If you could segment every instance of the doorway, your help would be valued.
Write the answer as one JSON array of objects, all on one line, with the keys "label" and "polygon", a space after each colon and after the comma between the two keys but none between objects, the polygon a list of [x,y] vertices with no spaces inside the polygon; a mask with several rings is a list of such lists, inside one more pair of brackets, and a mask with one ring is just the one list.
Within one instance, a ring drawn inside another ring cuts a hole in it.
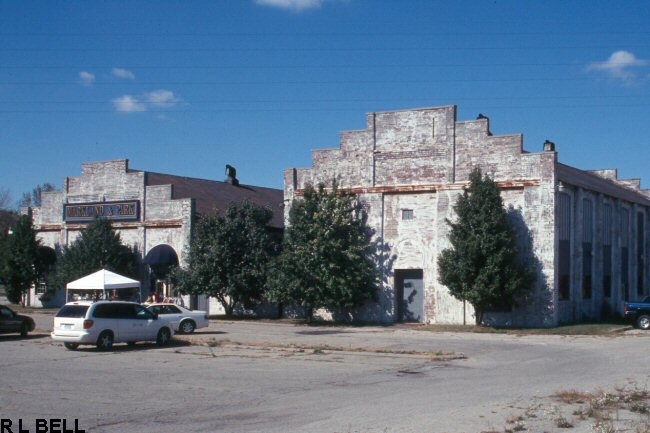
[{"label": "doorway", "polygon": [[423,273],[422,269],[395,270],[395,293],[397,304],[397,322],[422,322],[424,319],[424,296]]}]

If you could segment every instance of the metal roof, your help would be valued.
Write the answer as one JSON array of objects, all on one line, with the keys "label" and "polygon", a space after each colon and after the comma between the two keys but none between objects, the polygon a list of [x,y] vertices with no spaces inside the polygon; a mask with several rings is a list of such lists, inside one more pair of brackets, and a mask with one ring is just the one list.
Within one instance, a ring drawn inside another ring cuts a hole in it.
[{"label": "metal roof", "polygon": [[246,200],[258,206],[267,207],[273,211],[273,217],[269,224],[270,227],[282,229],[284,225],[283,204],[284,195],[283,190],[242,184],[236,185],[226,182],[178,176],[152,172],[146,172],[146,186],[161,185],[172,185],[172,199],[193,198],[196,202],[196,210],[199,215],[205,215],[215,212],[222,212],[233,202],[239,204]]},{"label": "metal roof", "polygon": [[588,190],[598,192],[613,198],[618,198],[632,203],[636,203],[645,206],[650,206],[650,198],[638,191],[592,173],[581,170],[561,163],[556,163],[556,172],[557,180],[566,184],[576,186]]}]

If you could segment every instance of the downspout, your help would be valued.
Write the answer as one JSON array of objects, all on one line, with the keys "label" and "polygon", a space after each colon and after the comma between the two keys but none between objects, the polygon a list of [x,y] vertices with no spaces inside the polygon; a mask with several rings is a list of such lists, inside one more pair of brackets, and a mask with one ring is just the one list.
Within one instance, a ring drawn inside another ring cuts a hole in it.
[{"label": "downspout", "polygon": [[452,184],[456,184],[456,119],[456,106],[454,106],[453,111],[453,117],[454,121],[453,125],[452,146],[452,180],[451,178]]},{"label": "downspout", "polygon": [[[376,175],[375,168],[376,166],[375,155],[377,143],[376,124],[376,112],[373,112],[372,117],[373,115],[373,138],[372,161],[372,187],[376,186]],[[383,193],[382,196],[383,198]],[[383,212],[382,215],[383,217]]]},{"label": "downspout", "polygon": [[[388,285],[388,281],[389,273],[386,265],[387,263],[387,257],[385,257],[385,252],[384,225],[385,203],[385,193],[381,191],[381,203],[380,216],[381,220],[380,227],[380,233],[381,263],[381,271],[384,276],[383,281],[385,278],[385,284]],[[387,311],[383,307],[382,310]]]},{"label": "downspout", "polygon": [[[143,242],[142,255],[143,261],[146,256],[147,238],[146,216],[147,192],[147,174],[146,170],[143,174],[143,191],[141,207],[141,221],[143,229]],[[143,299],[142,294],[142,284],[141,282],[139,291],[140,303]],[[148,284],[151,280],[148,269],[146,272],[146,280]]]}]

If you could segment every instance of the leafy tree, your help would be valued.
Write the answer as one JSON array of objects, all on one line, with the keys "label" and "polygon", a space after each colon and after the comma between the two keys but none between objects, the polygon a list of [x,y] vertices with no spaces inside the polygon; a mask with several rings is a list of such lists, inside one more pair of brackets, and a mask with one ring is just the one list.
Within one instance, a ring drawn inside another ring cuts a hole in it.
[{"label": "leafy tree", "polygon": [[11,199],[9,190],[0,187],[0,284],[4,285],[8,284],[5,273],[6,265],[9,255],[9,232],[12,231],[19,218],[19,214],[14,210],[10,209],[10,203]]},{"label": "leafy tree", "polygon": [[63,248],[61,255],[58,259],[56,269],[56,275],[52,282],[53,288],[63,288],[67,283],[99,270],[103,268],[133,278],[137,278],[137,264],[135,252],[129,247],[123,244],[120,235],[114,231],[110,220],[103,218],[98,218],[91,222],[70,245]]},{"label": "leafy tree", "polygon": [[18,204],[22,207],[41,207],[41,197],[43,192],[47,192],[56,191],[56,187],[52,184],[45,182],[47,183],[37,185],[31,192],[27,192],[23,194],[22,198]]},{"label": "leafy tree", "polygon": [[19,217],[8,235],[4,244],[6,248],[2,258],[2,280],[7,284],[6,293],[8,299],[13,303],[21,302],[23,296],[36,281],[39,276],[40,267],[39,252],[39,244],[29,216],[24,215]]},{"label": "leafy tree", "polygon": [[355,196],[339,190],[337,183],[333,181],[331,191],[327,191],[322,183],[316,189],[309,184],[305,189],[301,199],[294,200],[289,215],[289,225],[286,231],[283,249],[275,268],[273,282],[268,295],[274,301],[297,303],[306,309],[308,320],[311,320],[313,309],[323,307],[332,308],[353,308],[362,305],[365,301],[376,297],[378,282],[378,273],[372,257],[374,250],[371,242],[372,232],[367,225],[365,215]]},{"label": "leafy tree", "polygon": [[227,316],[231,316],[236,305],[241,304],[249,306],[262,299],[266,287],[268,265],[274,250],[274,245],[266,227],[274,214],[270,209],[255,206],[246,201],[240,206],[233,203],[229,205],[223,216],[214,215],[203,218],[197,225],[187,255],[187,268],[183,269],[177,268],[173,275],[173,280],[181,293],[204,294],[214,297],[223,305]]},{"label": "leafy tree", "polygon": [[446,221],[451,228],[449,239],[452,247],[444,250],[438,258],[439,274],[439,281],[448,288],[452,296],[460,300],[469,302],[475,309],[476,324],[481,324],[484,313],[491,310],[509,308],[515,305],[517,296],[530,288],[534,274],[530,266],[519,264],[515,232],[508,220],[499,191],[494,181],[487,176],[483,177],[480,169],[474,169],[470,175],[470,184],[459,197],[454,207],[457,217],[456,222]]}]

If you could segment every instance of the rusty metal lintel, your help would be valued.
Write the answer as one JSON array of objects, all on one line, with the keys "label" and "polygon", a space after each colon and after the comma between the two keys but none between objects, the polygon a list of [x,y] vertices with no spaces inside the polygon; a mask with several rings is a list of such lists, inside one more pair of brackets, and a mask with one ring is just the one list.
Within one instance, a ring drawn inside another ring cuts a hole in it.
[{"label": "rusty metal lintel", "polygon": [[[459,190],[469,185],[469,182],[461,182],[463,183],[443,184],[415,185],[389,186],[363,187],[341,188],[340,190],[344,192],[356,194],[395,194],[436,192],[446,190]],[[536,179],[531,180],[518,180],[500,181],[496,182],[498,188],[505,190],[520,189],[532,186],[539,186],[542,180]],[[294,195],[299,197],[302,196],[303,190],[295,190]]]},{"label": "rusty metal lintel", "polygon": [[[182,220],[172,220],[148,221],[143,223],[139,222],[132,222],[128,223],[122,222],[113,222],[112,227],[116,229],[126,229],[149,228],[178,228],[183,226]],[[72,230],[83,230],[88,224],[44,224],[42,225],[35,225],[34,229],[41,232],[58,231],[65,229]]]}]

